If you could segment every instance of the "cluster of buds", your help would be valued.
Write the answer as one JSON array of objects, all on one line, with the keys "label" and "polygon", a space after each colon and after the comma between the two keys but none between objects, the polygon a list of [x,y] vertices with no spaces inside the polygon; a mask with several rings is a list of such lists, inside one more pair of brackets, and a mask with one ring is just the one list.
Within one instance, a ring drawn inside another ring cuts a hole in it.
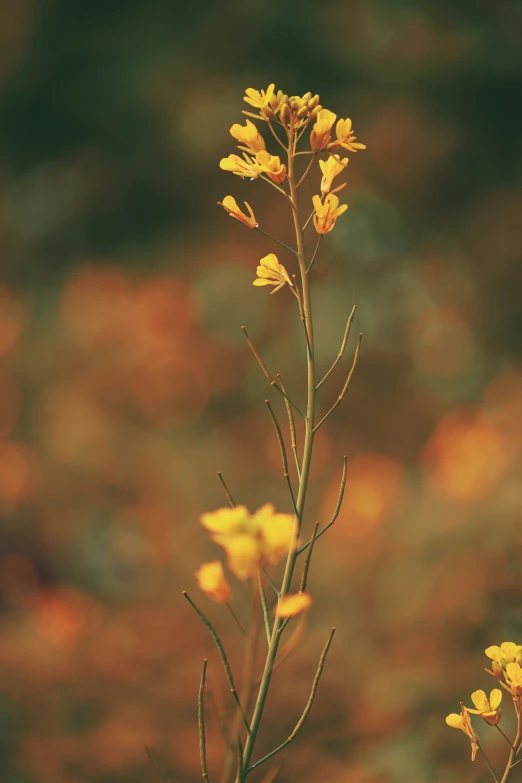
[{"label": "cluster of buds", "polygon": [[259,115],[253,115],[247,111],[243,113],[268,121],[279,119],[285,126],[291,126],[296,129],[301,128],[311,120],[316,118],[322,108],[319,103],[320,97],[309,92],[302,96],[288,96],[280,89],[275,94],[275,85],[271,84],[266,91],[258,91],[251,88],[247,89],[245,101],[255,108],[259,109]]}]

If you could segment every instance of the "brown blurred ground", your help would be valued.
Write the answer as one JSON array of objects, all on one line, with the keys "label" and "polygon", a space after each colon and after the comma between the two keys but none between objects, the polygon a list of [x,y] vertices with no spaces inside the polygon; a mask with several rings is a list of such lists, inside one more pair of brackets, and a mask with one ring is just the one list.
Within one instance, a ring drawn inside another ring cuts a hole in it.
[{"label": "brown blurred ground", "polygon": [[[357,302],[357,328],[364,332],[364,352],[348,397],[318,439],[307,518],[327,520],[335,503],[343,453],[348,455],[347,497],[337,524],[318,544],[309,585],[315,600],[299,650],[279,671],[260,744],[266,751],[286,737],[305,703],[321,647],[332,624],[339,628],[314,709],[299,740],[288,753],[281,781],[362,783],[481,780],[487,776],[480,759],[472,766],[466,737],[446,727],[443,718],[476,688],[490,688],[483,648],[507,640],[522,642],[521,523],[522,368],[520,139],[515,122],[522,77],[520,5],[502,0],[463,3],[395,0],[311,2],[201,2],[181,11],[165,0],[6,0],[0,5],[1,75],[0,264],[0,779],[6,783],[113,783],[156,780],[143,746],[153,747],[169,781],[199,780],[195,706],[201,660],[209,652],[211,683],[222,677],[208,638],[180,596],[182,587],[196,593],[194,569],[218,554],[199,526],[199,513],[225,503],[215,472],[222,469],[236,498],[253,509],[267,500],[289,511],[274,437],[263,403],[268,388],[241,338],[245,323],[273,372],[281,372],[290,389],[303,389],[303,355],[293,349],[300,334],[285,290],[273,297],[251,287],[256,264],[271,244],[226,217],[215,203],[228,193],[248,199],[271,232],[289,238],[285,214],[262,182],[244,183],[219,170],[218,160],[235,149],[227,129],[241,118],[243,90],[273,82],[288,93],[320,92],[324,106],[351,118],[368,151],[351,156],[345,197],[351,207],[326,239],[316,267],[314,295],[320,366],[326,369],[337,352],[348,311]],[[239,664],[239,641],[228,614],[198,595],[226,638],[234,662]],[[208,735],[211,770],[216,780],[223,746],[214,726]],[[494,764],[505,758],[503,740],[486,727],[482,733]],[[323,408],[334,398],[344,375],[341,369],[324,385]],[[238,614],[245,608],[236,584]]]}]

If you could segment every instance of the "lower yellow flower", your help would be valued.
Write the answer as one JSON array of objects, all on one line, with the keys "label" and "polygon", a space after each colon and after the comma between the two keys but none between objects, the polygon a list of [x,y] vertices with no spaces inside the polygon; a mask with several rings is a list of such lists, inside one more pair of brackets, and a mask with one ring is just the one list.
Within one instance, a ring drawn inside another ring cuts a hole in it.
[{"label": "lower yellow flower", "polygon": [[257,276],[252,285],[261,286],[271,285],[276,286],[271,293],[272,294],[279,290],[286,284],[293,286],[293,283],[290,278],[287,271],[283,265],[279,263],[277,256],[272,252],[260,260],[260,264],[257,268]]},{"label": "lower yellow flower", "polygon": [[198,571],[195,572],[199,588],[215,601],[222,603],[230,602],[231,594],[230,586],[224,574],[222,563],[219,561],[213,561],[202,564]]},{"label": "lower yellow flower", "polygon": [[246,579],[256,574],[258,565],[263,562],[272,565],[277,564],[281,558],[287,554],[291,546],[294,528],[294,518],[291,514],[276,513],[272,504],[265,504],[252,515],[244,505],[233,508],[223,508],[201,515],[201,523],[209,531],[214,542],[223,547],[227,554],[229,569],[240,579]]},{"label": "lower yellow flower", "polygon": [[272,155],[265,150],[261,150],[256,155],[256,163],[259,165],[261,172],[265,173],[278,185],[286,179],[286,166],[280,162],[280,157]]},{"label": "lower yellow flower", "polygon": [[286,594],[279,602],[278,608],[276,605],[276,611],[278,612],[279,616],[285,618],[295,616],[308,609],[312,603],[312,598],[308,593],[302,592],[294,594]]},{"label": "lower yellow flower", "polygon": [[515,662],[507,663],[505,674],[506,685],[500,683],[514,696],[520,696],[522,693],[522,670],[519,664]]},{"label": "lower yellow flower", "polygon": [[478,748],[478,737],[474,731],[468,710],[461,701],[461,714],[452,713],[446,717],[446,723],[451,727],[462,730],[471,740],[471,758],[474,762]]},{"label": "lower yellow flower", "polygon": [[330,155],[327,161],[320,160],[319,163],[323,176],[321,183],[321,192],[324,194],[328,194],[331,188],[333,179],[338,175],[344,171],[348,163],[348,157],[341,160],[339,155]]},{"label": "lower yellow flower", "polygon": [[317,194],[312,198],[315,211],[313,220],[317,233],[321,234],[325,234],[331,231],[335,225],[336,219],[348,209],[348,205],[344,204],[339,207],[339,200],[337,196],[333,194],[328,194],[323,204],[320,198]]},{"label": "lower yellow flower", "polygon": [[254,179],[259,177],[263,169],[251,158],[245,154],[243,159],[234,153],[225,158],[221,159],[219,165],[221,169],[232,172],[234,174],[243,178]]},{"label": "lower yellow flower", "polygon": [[259,227],[254,214],[249,204],[246,201],[245,204],[250,214],[250,217],[241,211],[233,197],[229,195],[224,198],[222,202],[218,202],[229,214],[252,229]]},{"label": "lower yellow flower", "polygon": [[337,149],[341,147],[349,151],[354,152],[358,150],[366,149],[366,145],[356,142],[356,137],[353,132],[351,119],[341,119],[337,122],[336,129],[336,140],[328,144],[328,149]]},{"label": "lower yellow flower", "polygon": [[312,130],[310,138],[311,147],[312,151],[317,152],[322,150],[327,147],[331,137],[331,131],[336,118],[336,114],[326,109],[322,109],[317,113],[317,118]]},{"label": "lower yellow flower", "polygon": [[483,690],[478,690],[472,693],[471,699],[476,709],[466,708],[467,712],[480,715],[489,725],[496,725],[499,721],[502,715],[502,710],[498,709],[502,698],[502,691],[499,689],[492,689],[489,700]]}]

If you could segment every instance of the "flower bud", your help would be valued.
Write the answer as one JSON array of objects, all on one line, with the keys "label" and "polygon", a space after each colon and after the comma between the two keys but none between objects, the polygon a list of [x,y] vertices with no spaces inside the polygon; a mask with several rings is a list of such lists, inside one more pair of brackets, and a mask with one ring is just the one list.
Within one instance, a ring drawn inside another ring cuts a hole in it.
[{"label": "flower bud", "polygon": [[306,104],[312,97],[312,96],[311,92],[307,92],[303,97],[302,95],[301,101],[300,99],[301,104]]},{"label": "flower bud", "polygon": [[320,96],[317,94],[308,100],[308,107],[311,111],[312,110],[317,106],[318,106],[320,100]]},{"label": "flower bud", "polygon": [[297,118],[301,119],[308,116],[308,109],[306,105],[300,108],[297,113]]},{"label": "flower bud", "polygon": [[283,124],[287,124],[290,120],[291,116],[291,111],[289,106],[288,103],[284,103],[281,109],[280,114],[281,120]]},{"label": "flower bud", "polygon": [[298,110],[299,108],[299,97],[297,96],[292,96],[289,101],[290,107],[294,112]]},{"label": "flower bud", "polygon": [[498,662],[494,661],[492,663],[492,670],[495,676],[498,680],[502,680],[504,676],[504,672],[503,668]]},{"label": "flower bud", "polygon": [[322,108],[322,106],[318,104],[315,108],[311,111],[310,116],[311,119],[315,119],[321,110]]}]

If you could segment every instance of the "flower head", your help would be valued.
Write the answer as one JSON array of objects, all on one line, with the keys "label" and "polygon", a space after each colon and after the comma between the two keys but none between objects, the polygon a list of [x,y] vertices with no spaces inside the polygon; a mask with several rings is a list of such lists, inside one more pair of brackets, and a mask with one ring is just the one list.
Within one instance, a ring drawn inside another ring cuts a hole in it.
[{"label": "flower head", "polygon": [[506,665],[505,676],[506,684],[504,687],[514,696],[518,696],[522,695],[522,670],[519,664],[515,662],[511,662]]},{"label": "flower head", "polygon": [[499,721],[502,714],[502,710],[498,709],[502,698],[502,691],[496,688],[491,691],[489,700],[483,690],[478,690],[472,693],[471,699],[476,709],[466,708],[467,712],[480,715],[489,725],[496,725]]},{"label": "flower head", "polygon": [[286,166],[280,162],[280,157],[272,155],[265,150],[261,150],[256,155],[256,162],[260,168],[260,171],[267,174],[274,183],[279,184],[286,179]]},{"label": "flower head", "polygon": [[215,601],[222,603],[227,603],[231,597],[231,593],[230,586],[224,574],[222,563],[216,560],[211,562],[203,563],[195,573],[198,583],[199,588]]},{"label": "flower head", "polygon": [[311,143],[311,149],[315,152],[321,151],[327,147],[331,137],[331,131],[337,115],[326,109],[321,109],[318,113],[317,118],[312,130],[310,139]]},{"label": "flower head", "polygon": [[520,654],[522,650],[522,645],[518,645],[512,642],[504,642],[499,646],[490,646],[485,651],[485,655],[505,668],[507,664],[516,661],[520,664]]},{"label": "flower head", "polygon": [[265,150],[265,142],[254,123],[247,119],[246,122],[246,126],[242,126],[236,123],[230,129],[231,135],[238,141],[240,145],[245,145],[240,149],[245,149],[247,151],[257,152],[261,150]]},{"label": "flower head", "polygon": [[341,160],[339,155],[330,155],[327,161],[320,160],[319,163],[323,176],[321,183],[321,192],[324,194],[328,194],[331,188],[333,179],[338,175],[344,171],[348,163],[348,158],[344,158]]},{"label": "flower head", "polygon": [[250,228],[253,229],[257,228],[258,224],[252,209],[246,201],[245,204],[250,214],[250,217],[241,211],[233,197],[229,195],[224,198],[222,202],[218,202],[229,214],[231,216],[243,223]]},{"label": "flower head", "polygon": [[329,193],[326,197],[323,203],[319,196],[315,195],[312,200],[315,210],[313,220],[317,233],[321,234],[325,234],[331,231],[335,225],[336,219],[348,209],[348,205],[344,204],[340,206],[338,197],[334,194]]},{"label": "flower head", "polygon": [[474,731],[468,710],[461,701],[461,714],[452,713],[446,717],[446,723],[451,727],[462,730],[471,740],[471,758],[473,762],[475,759],[478,747],[478,737]]},{"label": "flower head", "polygon": [[262,109],[268,107],[269,104],[274,95],[275,84],[270,84],[266,91],[262,90],[259,91],[252,88],[245,89],[246,94],[243,100],[255,108]]},{"label": "flower head", "polygon": [[337,122],[336,129],[336,140],[328,144],[328,149],[337,149],[341,147],[349,151],[354,152],[358,150],[366,149],[366,145],[356,142],[356,137],[353,132],[352,127],[352,121],[349,119],[341,119]]},{"label": "flower head", "polygon": [[295,616],[308,609],[312,603],[312,598],[307,592],[300,592],[295,594],[287,594],[282,597],[277,608],[276,609],[280,617],[285,618]]},{"label": "flower head", "polygon": [[260,260],[260,264],[257,268],[257,276],[252,285],[259,286],[273,285],[277,287],[270,293],[273,294],[286,284],[293,286],[292,282],[285,267],[279,263],[277,256],[272,252]]},{"label": "flower head", "polygon": [[259,563],[264,562],[274,565],[289,551],[292,541],[294,529],[294,517],[290,514],[276,513],[272,504],[265,504],[252,515],[244,505],[233,508],[223,508],[202,515],[201,523],[209,531],[214,542],[223,547],[227,554],[230,569],[240,580],[255,575]]},{"label": "flower head", "polygon": [[244,154],[244,159],[235,154],[231,154],[227,158],[223,158],[220,162],[220,168],[224,170],[229,171],[242,178],[254,179],[260,176],[262,169],[252,158]]}]

